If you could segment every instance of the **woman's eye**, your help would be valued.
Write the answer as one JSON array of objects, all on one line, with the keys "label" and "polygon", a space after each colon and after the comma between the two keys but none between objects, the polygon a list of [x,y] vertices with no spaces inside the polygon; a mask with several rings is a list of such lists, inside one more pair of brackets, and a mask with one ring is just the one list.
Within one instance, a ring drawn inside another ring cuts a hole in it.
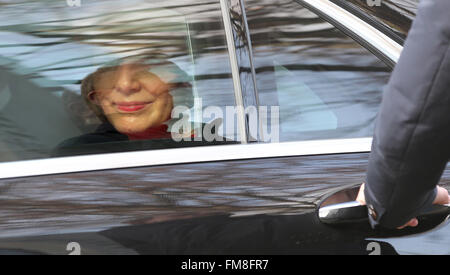
[{"label": "woman's eye", "polygon": [[101,76],[98,83],[99,83],[99,87],[103,89],[109,89],[114,87],[116,82],[117,82],[117,78],[115,73],[105,73],[105,74]]}]

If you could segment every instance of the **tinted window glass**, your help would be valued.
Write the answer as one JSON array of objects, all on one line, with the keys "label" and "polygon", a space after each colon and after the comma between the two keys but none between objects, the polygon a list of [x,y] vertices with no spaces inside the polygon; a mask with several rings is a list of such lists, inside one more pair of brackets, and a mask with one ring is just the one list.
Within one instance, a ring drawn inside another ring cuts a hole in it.
[{"label": "tinted window glass", "polygon": [[279,131],[279,141],[367,137],[372,136],[374,122],[384,87],[387,83],[390,75],[390,69],[371,53],[332,25],[292,0],[279,0],[277,1],[247,1],[247,15],[253,46],[253,50],[260,106],[279,106],[279,125],[275,125],[276,120],[269,123],[272,129],[272,139],[274,131]]},{"label": "tinted window glass", "polygon": [[[237,127],[230,125],[228,131],[217,132],[215,128],[207,128],[210,121],[219,117],[222,109],[235,103],[228,56],[219,3],[187,0],[167,1],[114,1],[110,0],[88,1],[69,1],[61,0],[39,1],[28,0],[2,3],[0,17],[0,161],[9,161],[71,155],[232,143],[238,139]],[[205,129],[225,139],[206,139],[203,134]],[[215,105],[217,116],[202,113],[203,109]]]}]

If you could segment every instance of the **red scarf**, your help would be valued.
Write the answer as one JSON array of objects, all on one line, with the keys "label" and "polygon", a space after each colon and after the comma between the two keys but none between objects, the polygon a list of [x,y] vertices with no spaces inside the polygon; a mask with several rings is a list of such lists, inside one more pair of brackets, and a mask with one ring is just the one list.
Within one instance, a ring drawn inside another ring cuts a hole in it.
[{"label": "red scarf", "polygon": [[171,138],[171,133],[167,131],[169,126],[165,124],[161,124],[161,125],[154,127],[151,128],[141,133],[135,134],[127,134],[128,138],[131,140],[141,140],[154,139],[158,139]]}]

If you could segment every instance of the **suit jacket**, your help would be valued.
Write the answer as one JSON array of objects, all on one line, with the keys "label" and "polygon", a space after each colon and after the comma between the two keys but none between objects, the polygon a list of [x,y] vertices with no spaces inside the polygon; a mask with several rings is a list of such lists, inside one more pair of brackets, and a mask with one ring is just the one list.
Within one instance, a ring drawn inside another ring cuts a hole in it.
[{"label": "suit jacket", "polygon": [[365,195],[370,214],[369,218],[373,227],[379,226],[393,228],[403,225],[431,205],[436,196],[436,187],[449,159],[450,153],[450,16],[450,0],[421,0],[418,12],[407,39],[401,56],[383,96],[383,100],[376,124],[366,181]]}]

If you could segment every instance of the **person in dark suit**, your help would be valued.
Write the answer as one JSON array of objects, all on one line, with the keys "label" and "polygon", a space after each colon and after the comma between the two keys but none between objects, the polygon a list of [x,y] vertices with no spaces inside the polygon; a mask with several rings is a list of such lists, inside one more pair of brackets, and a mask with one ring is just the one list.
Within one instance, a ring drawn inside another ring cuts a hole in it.
[{"label": "person in dark suit", "polygon": [[365,184],[362,186],[357,200],[368,206],[370,220],[372,227],[401,228],[408,226],[415,226],[419,223],[415,217],[432,204],[449,204],[449,196],[447,190],[437,186],[449,159],[450,151],[450,0],[421,0],[418,12],[407,39],[400,59],[393,73],[384,95],[376,126]]}]

